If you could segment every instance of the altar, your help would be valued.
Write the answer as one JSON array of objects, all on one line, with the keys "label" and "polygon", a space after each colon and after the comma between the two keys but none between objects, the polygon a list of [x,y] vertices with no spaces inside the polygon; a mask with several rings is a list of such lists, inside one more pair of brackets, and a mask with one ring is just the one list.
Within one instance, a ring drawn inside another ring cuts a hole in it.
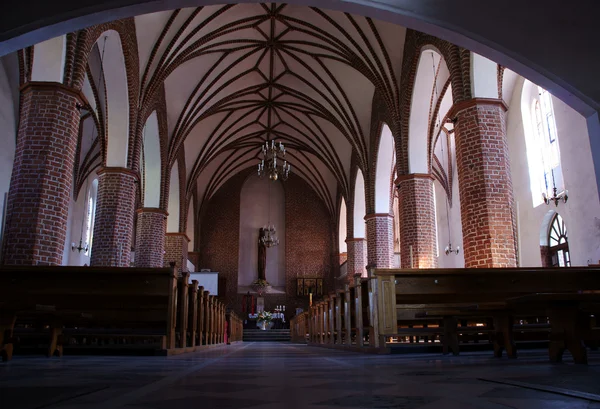
[{"label": "altar", "polygon": [[[266,324],[266,330],[275,329],[286,329],[286,321],[284,311],[279,312],[275,312],[271,314],[271,321]],[[244,327],[248,329],[253,329],[258,328],[262,329],[262,321],[258,321],[259,313],[249,313],[247,319],[247,326]]]}]

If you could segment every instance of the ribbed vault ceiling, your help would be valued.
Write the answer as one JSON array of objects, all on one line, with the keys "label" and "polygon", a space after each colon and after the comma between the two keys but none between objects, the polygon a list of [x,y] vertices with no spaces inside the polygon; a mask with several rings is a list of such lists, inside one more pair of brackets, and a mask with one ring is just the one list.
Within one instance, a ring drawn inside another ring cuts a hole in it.
[{"label": "ribbed vault ceiling", "polygon": [[186,168],[186,190],[189,196],[196,188],[199,200],[208,200],[226,180],[240,171],[258,163],[260,146],[265,140],[274,139],[286,145],[293,172],[304,178],[319,195],[333,214],[338,189],[348,193],[352,151],[363,168],[368,163],[372,100],[375,91],[391,112],[398,109],[398,86],[405,32],[402,27],[357,16],[311,8],[274,3],[215,6],[158,13],[136,17],[136,22],[142,79],[141,104],[152,98],[164,82],[167,106],[169,137],[169,163],[174,164],[183,148]]}]

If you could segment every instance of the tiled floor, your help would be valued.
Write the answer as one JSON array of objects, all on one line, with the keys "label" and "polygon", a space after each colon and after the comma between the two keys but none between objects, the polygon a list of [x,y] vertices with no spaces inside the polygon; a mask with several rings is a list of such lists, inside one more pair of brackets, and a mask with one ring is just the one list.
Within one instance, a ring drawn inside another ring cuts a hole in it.
[{"label": "tiled floor", "polygon": [[456,357],[445,357],[438,355],[365,355],[290,344],[242,343],[236,345],[173,357],[83,357],[67,356],[60,359],[48,359],[36,357],[16,357],[10,363],[0,363],[0,409],[98,409],[102,408],[145,409],[237,408],[270,409],[304,408],[325,409],[337,408],[466,409],[476,408],[491,409],[511,408],[526,409],[551,408],[600,409],[600,353],[591,353],[590,366],[576,366],[571,363],[549,364],[544,351],[523,352],[518,360],[495,360],[487,353],[474,353]]}]

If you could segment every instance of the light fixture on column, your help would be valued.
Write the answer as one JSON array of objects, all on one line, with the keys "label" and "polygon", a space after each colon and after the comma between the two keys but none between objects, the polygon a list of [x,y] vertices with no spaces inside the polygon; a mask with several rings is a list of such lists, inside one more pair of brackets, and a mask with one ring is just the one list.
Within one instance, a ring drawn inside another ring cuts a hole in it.
[{"label": "light fixture on column", "polygon": [[[284,159],[286,152],[284,145],[280,141],[278,145],[274,140],[270,141],[266,141],[264,145],[262,145],[261,151],[263,158],[258,165],[258,176],[263,177],[266,173],[271,181],[276,181],[279,179],[286,181],[292,166]],[[278,156],[279,158],[279,165],[278,162]]]},{"label": "light fixture on column", "polygon": [[558,190],[556,186],[554,174],[554,170],[552,168],[551,172],[552,176],[553,188],[553,197],[548,197],[547,193],[542,193],[543,199],[546,205],[548,205],[553,202],[557,208],[558,203],[562,201],[566,204],[568,199],[568,193],[567,189],[562,192],[558,193]]}]

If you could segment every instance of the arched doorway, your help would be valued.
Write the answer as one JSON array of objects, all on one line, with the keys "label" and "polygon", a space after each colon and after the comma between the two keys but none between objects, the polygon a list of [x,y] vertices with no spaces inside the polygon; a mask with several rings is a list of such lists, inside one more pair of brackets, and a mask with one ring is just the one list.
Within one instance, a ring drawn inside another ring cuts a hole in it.
[{"label": "arched doorway", "polygon": [[571,265],[569,248],[567,231],[563,218],[557,213],[554,215],[548,231],[548,240],[549,246],[548,255],[551,267],[570,267]]}]

